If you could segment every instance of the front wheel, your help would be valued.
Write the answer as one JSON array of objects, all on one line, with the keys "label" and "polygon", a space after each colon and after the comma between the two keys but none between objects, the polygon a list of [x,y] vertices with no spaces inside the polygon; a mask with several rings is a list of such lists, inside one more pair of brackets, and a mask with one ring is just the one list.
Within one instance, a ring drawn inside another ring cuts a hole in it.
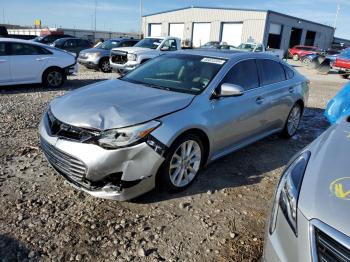
[{"label": "front wheel", "polygon": [[178,192],[183,190],[192,184],[195,179],[200,171],[204,160],[204,150],[203,145],[201,141],[197,136],[193,135],[187,135],[177,140],[171,147],[170,147],[165,161],[159,171],[159,178],[160,186],[165,188],[166,191],[171,192]]},{"label": "front wheel", "polygon": [[53,68],[49,69],[44,72],[42,81],[44,86],[46,87],[53,88],[57,88],[63,85],[64,81],[66,80],[66,76],[63,70],[59,68]]},{"label": "front wheel", "polygon": [[302,108],[299,104],[295,104],[291,110],[289,114],[284,128],[281,134],[284,138],[289,138],[295,135],[295,133],[296,133],[300,123],[302,114]]},{"label": "front wheel", "polygon": [[103,59],[100,63],[100,68],[102,72],[107,73],[111,72],[111,67],[110,63],[108,59]]}]

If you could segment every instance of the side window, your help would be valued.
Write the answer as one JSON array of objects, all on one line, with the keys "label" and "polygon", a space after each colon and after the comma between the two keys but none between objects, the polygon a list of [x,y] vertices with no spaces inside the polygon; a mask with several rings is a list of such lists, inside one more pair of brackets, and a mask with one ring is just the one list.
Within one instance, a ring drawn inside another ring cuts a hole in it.
[{"label": "side window", "polygon": [[261,82],[262,85],[267,85],[276,83],[281,82],[286,80],[286,76],[283,68],[281,64],[278,62],[272,60],[264,59],[258,59],[257,62],[259,70],[260,70]]},{"label": "side window", "polygon": [[42,48],[32,45],[28,44],[16,43],[12,43],[11,46],[11,51],[12,55],[36,55],[45,54],[45,52]]},{"label": "side window", "polygon": [[7,55],[6,48],[6,43],[0,43],[0,56],[6,56]]},{"label": "side window", "polygon": [[166,41],[165,42],[163,45],[163,47],[169,47],[169,51],[176,51],[177,49],[177,44],[175,39],[170,39]]},{"label": "side window", "polygon": [[293,78],[294,76],[294,71],[288,67],[289,66],[284,65],[284,69],[285,71],[286,77],[288,80]]},{"label": "side window", "polygon": [[259,81],[257,69],[255,60],[251,59],[252,60],[247,60],[240,62],[237,64],[228,72],[223,81],[223,83],[228,83],[238,85],[245,89],[246,91],[249,90],[259,87]]}]

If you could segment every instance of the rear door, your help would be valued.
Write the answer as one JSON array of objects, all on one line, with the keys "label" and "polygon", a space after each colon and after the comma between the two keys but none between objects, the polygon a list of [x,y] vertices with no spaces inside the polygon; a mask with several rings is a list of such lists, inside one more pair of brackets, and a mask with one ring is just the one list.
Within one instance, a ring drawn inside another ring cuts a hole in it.
[{"label": "rear door", "polygon": [[221,153],[225,153],[225,151],[248,143],[263,131],[266,120],[264,118],[264,112],[262,109],[261,97],[260,93],[258,72],[255,60],[253,59],[239,61],[227,74],[222,82],[241,86],[245,90],[243,95],[238,97],[230,97],[212,100],[212,114],[209,121],[215,126],[215,151]]},{"label": "rear door", "polygon": [[280,62],[268,59],[256,59],[257,62],[261,85],[259,95],[261,98],[261,103],[260,108],[263,112],[264,126],[264,131],[269,132],[283,127],[292,105],[293,97],[292,97],[296,87],[294,81],[287,81],[286,70]]},{"label": "rear door", "polygon": [[9,51],[8,44],[4,42],[0,42],[0,83],[9,82],[11,81],[10,64],[11,60],[11,56],[9,55]]},{"label": "rear door", "polygon": [[12,81],[18,82],[27,81],[31,81],[36,82],[36,80],[39,80],[44,69],[46,67],[47,61],[51,55],[51,53],[42,48],[35,45],[28,44],[24,43],[10,43],[11,60],[10,67],[12,77]]}]

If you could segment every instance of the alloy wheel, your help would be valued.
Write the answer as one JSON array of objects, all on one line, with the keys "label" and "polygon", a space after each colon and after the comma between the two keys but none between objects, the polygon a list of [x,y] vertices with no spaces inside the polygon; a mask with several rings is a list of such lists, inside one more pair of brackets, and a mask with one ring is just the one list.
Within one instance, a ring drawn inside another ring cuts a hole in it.
[{"label": "alloy wheel", "polygon": [[47,82],[48,82],[50,86],[55,87],[56,87],[60,86],[63,80],[63,76],[61,72],[57,71],[52,71],[48,73],[47,78]]},{"label": "alloy wheel", "polygon": [[301,110],[300,106],[297,105],[293,107],[292,111],[291,111],[288,119],[287,126],[288,134],[291,136],[293,136],[297,130],[301,119]]},{"label": "alloy wheel", "polygon": [[169,169],[169,173],[170,179],[173,185],[177,187],[184,187],[191,183],[196,176],[200,168],[202,156],[201,148],[197,142],[193,140],[187,140],[180,145],[176,150],[173,155],[171,159]]},{"label": "alloy wheel", "polygon": [[103,61],[101,64],[101,68],[103,72],[108,72],[112,69],[111,68],[109,61],[105,60],[107,61]]}]

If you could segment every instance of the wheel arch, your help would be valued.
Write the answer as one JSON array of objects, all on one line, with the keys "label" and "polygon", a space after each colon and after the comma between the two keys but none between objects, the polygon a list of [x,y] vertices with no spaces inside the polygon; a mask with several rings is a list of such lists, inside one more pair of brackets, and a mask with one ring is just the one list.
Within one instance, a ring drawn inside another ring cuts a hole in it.
[{"label": "wheel arch", "polygon": [[64,69],[58,66],[50,66],[46,68],[43,72],[41,78],[42,81],[44,81],[44,77],[45,75],[49,70],[56,69],[60,70],[63,74],[66,79],[66,73]]}]

